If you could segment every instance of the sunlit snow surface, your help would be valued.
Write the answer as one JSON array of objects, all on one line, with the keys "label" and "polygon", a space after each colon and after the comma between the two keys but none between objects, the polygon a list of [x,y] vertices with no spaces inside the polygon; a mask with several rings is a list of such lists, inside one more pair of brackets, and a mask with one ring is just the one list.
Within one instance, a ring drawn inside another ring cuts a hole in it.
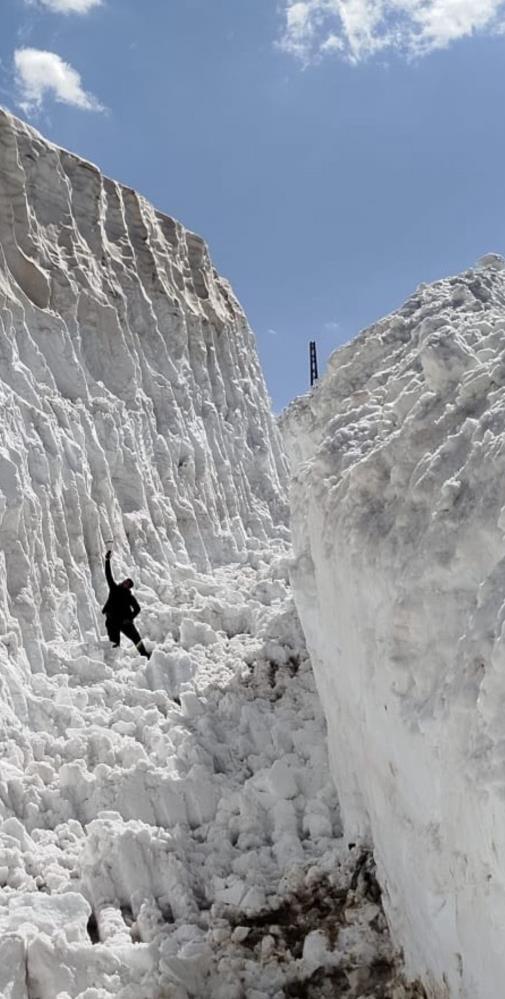
[{"label": "sunlit snow surface", "polygon": [[[286,465],[248,324],[228,284],[214,270],[204,242],[132,191],[103,177],[96,168],[49,144],[31,129],[0,111],[0,993],[3,999],[251,999],[334,995],[399,999],[416,994],[399,984],[371,863],[360,845],[342,844],[337,803],[327,762],[324,722],[288,584]],[[148,663],[127,642],[117,651],[106,641],[100,609],[107,595],[103,571],[103,552],[112,545],[115,577],[132,576],[142,609],[138,627],[153,655]]]},{"label": "sunlit snow surface", "polygon": [[318,389],[293,404],[283,421],[295,476],[291,492],[295,554],[294,589],[327,718],[331,760],[347,835],[371,837],[395,938],[404,945],[409,969],[429,984],[433,994],[468,999],[496,999],[504,994],[505,846],[505,260],[491,254],[465,274],[422,287],[397,312],[374,325],[333,356]]},{"label": "sunlit snow surface", "polygon": [[[187,997],[223,999],[297,996],[310,980],[308,996],[340,995],[405,997],[416,994],[399,986],[377,895],[370,888],[359,850],[341,846],[338,808],[327,761],[324,721],[286,582],[287,558],[271,551],[255,565],[224,568],[211,577],[175,568],[165,595],[171,618],[156,614],[161,605],[150,601],[143,617],[149,635],[159,643],[148,665],[131,651],[113,652],[107,642],[80,650],[63,644],[55,650],[54,675],[38,674],[26,702],[31,725],[12,729],[3,772],[2,795],[10,802],[0,835],[3,891],[0,898],[0,994],[14,999],[80,997],[84,999],[183,999]],[[398,991],[376,992],[374,986],[395,983]]]}]

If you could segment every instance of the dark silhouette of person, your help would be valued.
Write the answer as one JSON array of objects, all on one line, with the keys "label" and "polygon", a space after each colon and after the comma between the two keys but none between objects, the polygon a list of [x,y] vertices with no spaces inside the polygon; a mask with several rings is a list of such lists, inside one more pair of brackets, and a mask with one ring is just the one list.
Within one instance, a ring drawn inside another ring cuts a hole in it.
[{"label": "dark silhouette of person", "polygon": [[133,622],[135,617],[140,613],[140,606],[131,591],[134,585],[132,580],[128,578],[117,584],[113,578],[110,565],[111,551],[107,551],[105,558],[105,574],[109,588],[109,596],[102,610],[105,615],[105,622],[108,636],[114,647],[119,647],[121,632],[134,643],[140,654],[150,659],[151,653],[147,651]]}]

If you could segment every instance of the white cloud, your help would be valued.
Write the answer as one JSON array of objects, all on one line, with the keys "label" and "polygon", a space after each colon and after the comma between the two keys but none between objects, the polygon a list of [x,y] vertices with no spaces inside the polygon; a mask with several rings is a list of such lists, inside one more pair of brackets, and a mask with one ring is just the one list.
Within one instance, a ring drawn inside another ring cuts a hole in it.
[{"label": "white cloud", "polygon": [[18,104],[26,113],[40,108],[46,95],[51,95],[57,102],[64,103],[85,110],[103,111],[104,109],[92,94],[88,93],[83,89],[80,74],[56,53],[30,48],[23,48],[15,50],[14,59],[16,74],[16,83],[19,95]]},{"label": "white cloud", "polygon": [[307,63],[327,53],[337,53],[353,62],[358,62],[383,49],[396,49],[407,55],[424,54],[438,48],[442,48],[459,39],[479,31],[502,32],[505,18],[505,0],[284,0],[285,12],[285,26],[281,44],[284,49]]},{"label": "white cloud", "polygon": [[102,0],[39,0],[39,3],[43,6],[56,13],[72,13],[85,14],[92,9],[101,5]]}]

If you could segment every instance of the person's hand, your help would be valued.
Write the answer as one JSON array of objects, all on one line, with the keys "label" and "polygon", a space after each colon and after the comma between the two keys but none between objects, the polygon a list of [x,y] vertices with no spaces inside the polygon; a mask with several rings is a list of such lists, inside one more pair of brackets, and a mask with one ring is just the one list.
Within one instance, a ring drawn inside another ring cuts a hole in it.
[{"label": "person's hand", "polygon": [[110,560],[112,554],[110,550],[108,551],[107,551],[105,556],[106,560]]}]

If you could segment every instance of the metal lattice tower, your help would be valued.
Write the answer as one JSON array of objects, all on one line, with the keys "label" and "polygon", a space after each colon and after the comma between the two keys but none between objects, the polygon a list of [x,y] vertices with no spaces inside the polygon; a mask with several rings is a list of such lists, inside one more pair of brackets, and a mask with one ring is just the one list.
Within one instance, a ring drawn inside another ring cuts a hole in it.
[{"label": "metal lattice tower", "polygon": [[310,341],[309,344],[310,370],[310,382],[311,388],[318,379],[318,367],[317,360],[316,341]]}]

